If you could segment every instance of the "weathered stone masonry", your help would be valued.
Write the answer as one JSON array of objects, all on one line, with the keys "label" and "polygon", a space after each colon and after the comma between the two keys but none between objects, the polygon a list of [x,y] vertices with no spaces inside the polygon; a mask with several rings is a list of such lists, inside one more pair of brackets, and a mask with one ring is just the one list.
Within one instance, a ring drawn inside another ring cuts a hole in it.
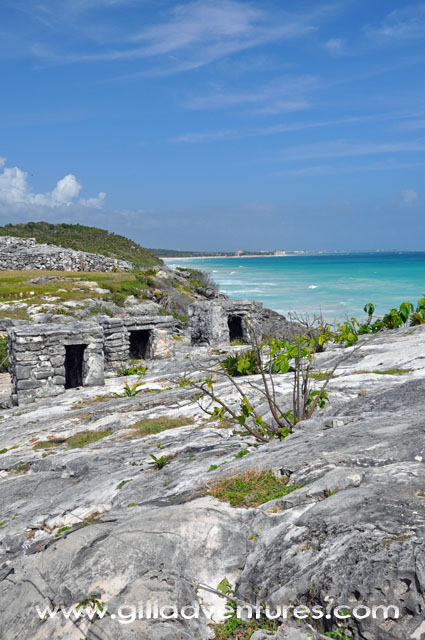
[{"label": "weathered stone masonry", "polygon": [[115,370],[127,366],[129,359],[161,359],[173,357],[174,353],[174,343],[171,334],[175,327],[175,320],[172,316],[150,315],[144,316],[131,316],[115,318],[104,317],[98,319],[104,330],[105,369]]},{"label": "weathered stone masonry", "polygon": [[262,303],[246,300],[216,300],[218,301],[197,302],[190,306],[188,310],[192,345],[228,346],[235,339],[240,339],[249,344],[254,338],[261,339],[262,331]]},{"label": "weathered stone masonry", "polygon": [[175,326],[175,319],[169,316],[142,315],[116,318],[100,317],[97,322],[72,321],[59,324],[27,324],[14,326],[8,330],[9,354],[9,363],[12,385],[12,404],[19,404],[41,397],[54,396],[62,393],[69,387],[104,385],[104,368],[113,371],[128,366],[130,359],[162,359],[174,357],[175,343],[171,336]]},{"label": "weathered stone masonry", "polygon": [[129,271],[133,270],[133,263],[90,253],[68,249],[46,244],[38,244],[34,238],[20,238],[9,236],[0,236],[0,270],[49,270],[86,272],[97,271],[112,271],[116,270]]},{"label": "weathered stone masonry", "polygon": [[57,395],[63,393],[65,389],[80,386],[104,385],[104,359],[103,350],[104,338],[102,326],[91,322],[76,322],[72,323],[38,325],[30,324],[9,329],[9,357],[12,386],[12,404],[18,404],[38,398]]}]

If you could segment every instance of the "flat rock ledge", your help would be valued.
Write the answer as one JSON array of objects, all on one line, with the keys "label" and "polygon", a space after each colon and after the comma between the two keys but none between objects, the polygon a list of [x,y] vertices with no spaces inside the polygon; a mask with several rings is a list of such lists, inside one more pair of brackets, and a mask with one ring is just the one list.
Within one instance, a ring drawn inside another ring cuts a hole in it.
[{"label": "flat rock ledge", "polygon": [[[330,404],[283,441],[260,445],[251,438],[208,420],[193,398],[193,391],[176,383],[181,374],[202,369],[219,356],[206,348],[191,348],[187,341],[177,342],[173,360],[151,363],[144,379],[144,392],[132,398],[118,398],[112,394],[122,391],[124,379],[112,376],[104,387],[76,389],[55,398],[0,412],[0,523],[0,605],[3,612],[0,625],[1,639],[110,640],[204,640],[214,637],[214,624],[223,620],[224,600],[196,587],[201,583],[215,588],[225,577],[235,587],[236,598],[246,603],[266,602],[273,612],[278,606],[342,606],[352,611],[361,606],[398,606],[399,617],[368,616],[361,619],[309,621],[323,633],[343,627],[357,640],[424,640],[425,536],[425,327],[381,334],[347,360],[329,385]],[[206,494],[209,485],[219,478],[254,467],[290,477],[288,482],[303,486],[284,497],[251,509],[234,508]],[[143,617],[125,621],[114,613],[123,605],[139,607],[150,601],[164,607],[200,606],[199,615],[164,619]],[[187,425],[143,437],[129,438],[129,427],[145,416],[187,417]],[[252,640],[306,640],[314,636],[303,620],[290,619],[273,635],[257,630]],[[63,616],[64,609],[89,601],[104,602],[112,615],[74,621]],[[73,449],[59,442],[86,430],[107,430],[110,435],[85,447]],[[342,352],[337,347],[317,356],[317,370],[328,371]],[[277,391],[284,397],[290,394],[291,382],[289,374],[276,378]],[[170,463],[155,472],[151,456],[173,456]],[[59,607],[57,616],[41,619],[35,608]],[[34,443],[54,439],[59,446],[34,451]],[[219,394],[231,401],[233,391],[223,382]],[[259,406],[264,402],[260,395],[252,400]],[[248,454],[236,457],[243,448]]]}]

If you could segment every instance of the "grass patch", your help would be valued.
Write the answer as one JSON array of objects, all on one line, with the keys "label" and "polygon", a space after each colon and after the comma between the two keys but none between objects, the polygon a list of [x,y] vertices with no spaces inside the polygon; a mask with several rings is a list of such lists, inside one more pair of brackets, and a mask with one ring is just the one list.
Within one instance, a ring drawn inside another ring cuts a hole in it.
[{"label": "grass patch", "polygon": [[118,490],[122,489],[127,483],[131,482],[130,478],[129,480],[124,480],[119,483],[116,488]]},{"label": "grass patch", "polygon": [[112,430],[109,430],[102,431],[88,431],[82,432],[71,437],[67,439],[66,443],[69,448],[80,448],[85,446],[96,442],[112,434]]},{"label": "grass patch", "polygon": [[[328,379],[329,375],[329,373],[327,372],[310,372],[310,378],[316,381],[324,381]],[[336,376],[331,376],[334,377]]]},{"label": "grass patch", "polygon": [[59,446],[65,442],[63,441],[52,440],[48,441],[40,441],[36,443],[33,447],[33,450],[48,449],[53,448]]},{"label": "grass patch", "polygon": [[357,375],[364,374],[368,374],[391,375],[404,375],[409,373],[413,370],[409,369],[406,369],[394,368],[393,369],[381,370],[364,370],[353,372],[353,373]]},{"label": "grass patch", "polygon": [[18,320],[28,320],[30,319],[28,314],[26,308],[13,308],[9,309],[4,309],[0,310],[0,319],[7,318]]},{"label": "grass patch", "polygon": [[134,430],[134,433],[129,436],[132,437],[143,437],[143,436],[156,434],[169,429],[186,426],[194,424],[194,417],[186,417],[172,418],[165,416],[164,417],[148,418],[144,418],[127,428]]},{"label": "grass patch", "polygon": [[301,486],[299,485],[287,486],[288,478],[277,478],[270,469],[269,471],[254,469],[248,469],[241,474],[237,474],[223,478],[209,485],[207,494],[213,496],[221,501],[225,501],[236,507],[256,507],[274,499],[285,496]]},{"label": "grass patch", "polygon": [[47,449],[59,446],[65,443],[70,448],[80,448],[98,441],[112,434],[112,430],[109,430],[102,431],[84,431],[74,435],[62,441],[55,440],[45,441],[40,441],[35,444],[33,448],[34,450]]}]

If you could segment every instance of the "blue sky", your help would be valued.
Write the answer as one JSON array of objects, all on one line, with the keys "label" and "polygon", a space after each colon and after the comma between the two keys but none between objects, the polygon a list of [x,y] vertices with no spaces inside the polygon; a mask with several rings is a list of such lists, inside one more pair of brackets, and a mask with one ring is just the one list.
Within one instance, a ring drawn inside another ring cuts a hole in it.
[{"label": "blue sky", "polygon": [[425,2],[410,3],[399,0],[342,0],[314,2],[299,0],[200,0],[179,2],[163,0],[2,0],[0,11],[0,63],[2,86],[0,105],[0,223],[36,220],[78,222],[103,227],[132,237],[144,246],[198,250],[271,249],[372,249],[379,248],[424,249],[425,211]]}]

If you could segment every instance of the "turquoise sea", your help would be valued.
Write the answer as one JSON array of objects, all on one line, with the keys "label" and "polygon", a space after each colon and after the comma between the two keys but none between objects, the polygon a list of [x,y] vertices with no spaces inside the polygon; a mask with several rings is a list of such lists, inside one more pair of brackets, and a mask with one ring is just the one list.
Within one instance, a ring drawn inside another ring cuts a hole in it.
[{"label": "turquoise sea", "polygon": [[425,252],[383,252],[365,253],[356,253],[303,255],[280,257],[184,259],[167,259],[168,266],[188,266],[208,271],[221,290],[231,298],[241,298],[259,300],[267,307],[286,315],[290,312],[306,313],[321,312],[328,321],[339,320],[352,316],[363,317],[363,307],[368,302],[373,302],[378,313],[382,313],[404,301],[415,301],[425,294]]}]

